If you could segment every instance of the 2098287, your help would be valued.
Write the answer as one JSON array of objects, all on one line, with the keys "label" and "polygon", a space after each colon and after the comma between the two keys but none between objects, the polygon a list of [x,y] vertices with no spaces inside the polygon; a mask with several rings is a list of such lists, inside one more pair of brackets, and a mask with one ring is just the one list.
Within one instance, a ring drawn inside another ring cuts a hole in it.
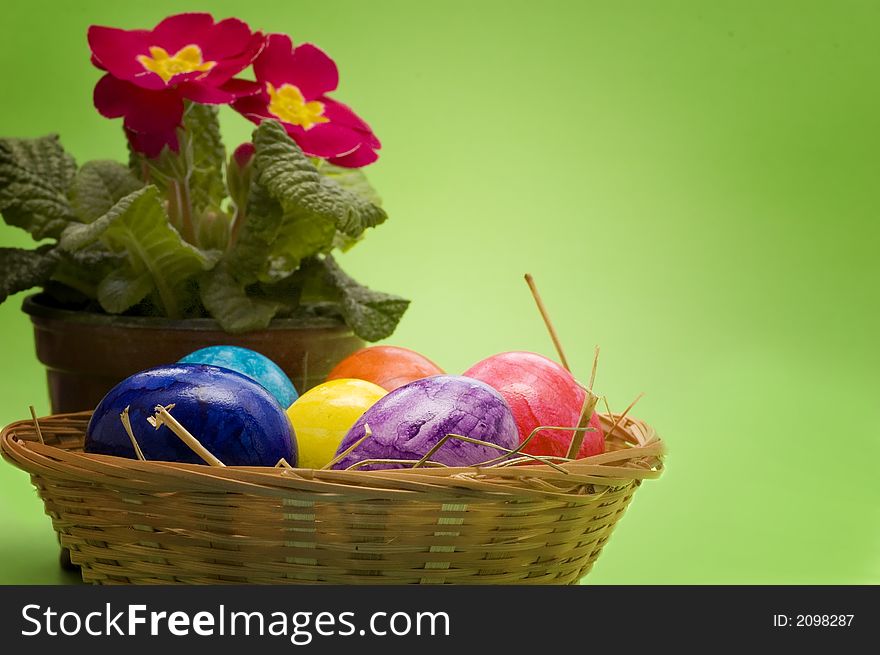
[{"label": "2098287", "polygon": [[799,614],[792,616],[781,614],[776,614],[773,618],[773,627],[848,627],[852,626],[855,614]]}]

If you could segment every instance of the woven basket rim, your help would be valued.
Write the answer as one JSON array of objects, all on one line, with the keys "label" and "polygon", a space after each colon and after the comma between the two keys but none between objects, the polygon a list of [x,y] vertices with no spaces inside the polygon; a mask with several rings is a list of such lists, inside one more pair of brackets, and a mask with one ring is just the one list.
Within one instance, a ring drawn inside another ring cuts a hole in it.
[{"label": "woven basket rim", "polygon": [[[375,470],[328,470],[230,466],[221,468],[204,465],[157,461],[142,461],[112,456],[76,452],[75,446],[61,447],[41,443],[33,419],[20,420],[7,425],[0,433],[0,450],[7,461],[32,475],[80,483],[84,482],[135,492],[211,492],[277,496],[288,496],[293,492],[319,495],[324,499],[335,495],[393,499],[414,495],[442,498],[447,495],[493,498],[553,498],[581,496],[586,486],[612,488],[659,477],[663,470],[664,444],[653,428],[641,420],[618,414],[599,414],[609,442],[615,447],[602,454],[559,464],[561,471],[542,463],[508,467],[463,467]],[[46,416],[36,419],[41,426],[60,424],[63,432],[74,437],[83,436],[90,411]]]}]

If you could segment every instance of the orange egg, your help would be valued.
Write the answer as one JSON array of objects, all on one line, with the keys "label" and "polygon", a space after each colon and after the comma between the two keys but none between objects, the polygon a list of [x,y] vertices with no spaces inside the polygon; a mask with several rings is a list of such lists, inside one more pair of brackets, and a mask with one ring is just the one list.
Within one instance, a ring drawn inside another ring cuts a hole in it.
[{"label": "orange egg", "polygon": [[359,350],[341,361],[328,375],[327,380],[346,378],[354,378],[368,381],[378,385],[390,392],[415,380],[445,373],[436,364],[422,355],[409,349],[395,346],[373,346]]}]

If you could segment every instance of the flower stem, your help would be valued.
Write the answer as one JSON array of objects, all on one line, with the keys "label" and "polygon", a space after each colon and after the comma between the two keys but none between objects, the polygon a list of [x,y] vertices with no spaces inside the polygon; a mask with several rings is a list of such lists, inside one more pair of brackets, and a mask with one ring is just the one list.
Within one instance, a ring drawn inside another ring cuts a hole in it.
[{"label": "flower stem", "polygon": [[177,183],[177,192],[180,198],[181,211],[182,217],[182,234],[185,240],[194,245],[196,241],[195,229],[193,220],[188,176]]},{"label": "flower stem", "polygon": [[169,212],[171,220],[175,227],[181,234],[185,241],[195,244],[195,232],[192,215],[189,189],[186,180],[174,179],[169,179],[169,186],[170,194],[169,203]]},{"label": "flower stem", "polygon": [[246,216],[244,211],[236,205],[234,205],[234,211],[227,248],[228,252],[232,250],[236,243],[241,227],[246,220]]}]

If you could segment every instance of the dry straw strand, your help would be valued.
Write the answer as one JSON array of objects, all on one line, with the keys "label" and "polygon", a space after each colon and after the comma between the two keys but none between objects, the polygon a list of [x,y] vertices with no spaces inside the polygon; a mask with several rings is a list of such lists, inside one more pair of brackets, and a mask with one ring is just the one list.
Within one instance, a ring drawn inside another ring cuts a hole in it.
[{"label": "dry straw strand", "polygon": [[120,415],[120,419],[127,434],[131,442],[138,459],[142,461],[147,461],[133,432],[129,414],[130,406],[127,406]]},{"label": "dry straw strand", "polygon": [[153,427],[158,429],[164,424],[191,449],[209,465],[219,467],[224,467],[225,465],[196,439],[191,433],[170,414],[169,410],[173,409],[174,405],[163,406],[158,404],[154,409],[155,415],[147,419]]},{"label": "dry straw strand", "polygon": [[45,443],[43,438],[41,429],[36,414],[34,406],[30,404],[29,409],[32,418],[35,431],[38,438],[41,444]]},{"label": "dry straw strand", "polygon": [[592,393],[597,372],[598,363],[599,359],[600,349],[599,345],[596,345],[594,351],[594,355],[590,378],[587,388]]},{"label": "dry straw strand", "polygon": [[546,307],[538,290],[532,274],[526,273],[524,278],[532,294],[559,357],[562,364],[567,370],[571,370],[563,349],[560,340],[547,311]]},{"label": "dry straw strand", "polygon": [[364,428],[365,432],[364,436],[355,441],[351,446],[341,453],[340,453],[324,466],[321,470],[325,470],[332,469],[337,463],[345,458],[366,440],[372,436],[372,431],[369,424],[365,423]]},{"label": "dry straw strand", "polygon": [[598,400],[597,396],[593,394],[590,387],[586,391],[585,399],[581,411],[577,428],[573,434],[566,457],[574,460],[579,452],[586,434],[585,428],[589,428],[589,423]]}]

